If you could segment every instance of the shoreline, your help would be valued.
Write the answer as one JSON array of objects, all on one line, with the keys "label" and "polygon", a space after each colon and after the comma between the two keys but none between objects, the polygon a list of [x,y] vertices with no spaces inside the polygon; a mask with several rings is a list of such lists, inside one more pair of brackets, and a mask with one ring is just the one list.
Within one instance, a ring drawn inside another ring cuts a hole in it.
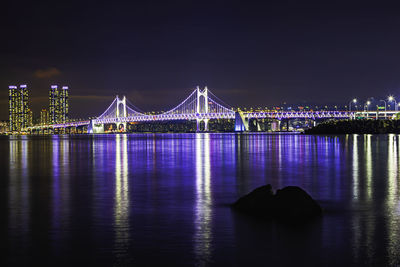
[{"label": "shoreline", "polygon": [[126,132],[104,133],[95,133],[97,134],[89,133],[75,133],[71,134],[67,133],[53,134],[28,134],[8,133],[4,133],[0,134],[0,136],[42,136],[65,135],[69,135],[73,136],[80,135],[96,136],[97,135],[104,135],[127,134],[137,135],[142,134],[242,134],[247,135],[245,134],[276,135],[298,135],[303,134],[303,132],[295,131],[285,131],[265,132],[262,131],[258,132]]},{"label": "shoreline", "polygon": [[310,135],[343,134],[400,134],[400,120],[389,120],[391,119],[379,120],[363,119],[361,120],[349,120],[331,121],[327,121],[320,124],[312,128],[305,130],[303,134]]}]

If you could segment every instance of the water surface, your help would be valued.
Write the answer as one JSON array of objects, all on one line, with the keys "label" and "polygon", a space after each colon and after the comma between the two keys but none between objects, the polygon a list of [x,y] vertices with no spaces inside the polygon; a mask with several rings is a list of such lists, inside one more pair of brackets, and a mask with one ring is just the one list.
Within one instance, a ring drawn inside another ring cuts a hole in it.
[{"label": "water surface", "polygon": [[[35,136],[0,136],[0,182],[1,244],[8,255],[3,259],[9,265],[31,265],[38,263],[57,266],[79,264],[112,266],[143,265],[253,265],[286,266],[357,265],[393,266],[400,263],[400,229],[399,170],[400,135],[359,135],[325,136],[251,134],[123,134],[119,135]],[[323,218],[301,228],[289,228],[273,223],[261,222],[236,213],[228,205],[255,188],[269,183],[276,189],[289,185],[299,185],[320,202],[325,210]]]}]

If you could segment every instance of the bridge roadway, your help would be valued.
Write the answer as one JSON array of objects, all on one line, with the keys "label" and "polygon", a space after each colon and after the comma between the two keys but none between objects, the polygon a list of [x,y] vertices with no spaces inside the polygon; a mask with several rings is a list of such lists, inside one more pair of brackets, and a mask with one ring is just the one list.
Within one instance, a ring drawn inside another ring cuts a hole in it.
[{"label": "bridge roadway", "polygon": [[[290,119],[309,119],[313,120],[320,119],[347,119],[356,117],[363,114],[359,112],[337,111],[261,111],[257,112],[241,112],[245,119],[273,119],[277,120]],[[209,113],[187,114],[170,114],[148,115],[144,115],[110,118],[96,119],[92,120],[94,124],[103,124],[120,123],[139,122],[183,120],[212,119],[235,119],[235,112],[230,113]],[[40,125],[28,127],[28,130],[40,130],[46,128],[52,128],[54,129],[59,128],[78,127],[90,125],[90,120],[86,120],[82,121],[70,122],[59,124]],[[376,112],[368,112],[368,114],[362,113],[370,117],[376,116]],[[387,116],[392,116],[395,112],[388,112]]]},{"label": "bridge roadway", "polygon": [[[313,120],[320,119],[339,119],[362,118],[379,118],[381,119],[393,117],[399,111],[370,111],[366,112],[356,111],[351,112],[347,111],[264,111],[258,112],[241,112],[246,119],[274,119],[278,120],[291,119],[309,119]],[[118,123],[140,122],[161,121],[187,120],[208,119],[235,119],[235,113],[210,113],[188,114],[173,114],[145,115],[124,117],[108,118],[98,120],[94,118],[93,123],[105,124]],[[83,121],[69,122],[61,124],[39,125],[26,128],[29,130],[38,130],[46,128],[62,128],[86,126],[90,124],[90,120],[85,120]]]},{"label": "bridge roadway", "polygon": [[[102,119],[96,120],[98,119],[93,120],[93,123],[98,123],[105,124],[109,123],[128,122],[164,121],[182,120],[213,119],[235,119],[235,113],[234,112],[230,113],[208,113],[186,114],[169,114],[149,115],[145,115],[124,117],[108,118]],[[355,113],[354,112],[340,111],[303,111],[305,112],[297,111],[284,111],[280,112],[272,111],[268,111],[264,112],[242,112],[243,116],[247,119],[279,119],[277,120],[286,119],[316,119],[329,118],[344,119],[354,117]]]}]

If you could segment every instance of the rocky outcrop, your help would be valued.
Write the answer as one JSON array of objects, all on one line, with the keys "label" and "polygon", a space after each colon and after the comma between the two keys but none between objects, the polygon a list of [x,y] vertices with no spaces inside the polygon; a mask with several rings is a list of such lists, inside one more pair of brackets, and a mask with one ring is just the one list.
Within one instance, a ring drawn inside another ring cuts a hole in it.
[{"label": "rocky outcrop", "polygon": [[250,193],[242,197],[237,201],[233,205],[234,208],[240,211],[254,216],[266,218],[272,218],[274,211],[273,211],[275,206],[274,203],[274,195],[272,190],[272,186],[268,184],[269,185],[262,186],[257,188]]},{"label": "rocky outcrop", "polygon": [[305,222],[322,214],[322,210],[318,203],[306,192],[298,186],[289,186],[279,190],[278,189],[274,196],[271,185],[266,185],[255,189],[250,193],[242,197],[233,204],[233,208],[237,210],[251,215],[257,217],[269,219],[275,219],[282,222],[293,224]]}]

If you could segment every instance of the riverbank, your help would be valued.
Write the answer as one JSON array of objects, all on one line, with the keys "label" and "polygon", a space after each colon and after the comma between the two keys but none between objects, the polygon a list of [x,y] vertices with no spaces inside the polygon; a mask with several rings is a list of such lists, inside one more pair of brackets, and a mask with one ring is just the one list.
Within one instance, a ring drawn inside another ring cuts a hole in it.
[{"label": "riverbank", "polygon": [[305,134],[379,134],[396,133],[400,133],[400,120],[376,120],[365,119],[361,120],[351,120],[329,121],[319,124],[313,128],[305,130]]}]

